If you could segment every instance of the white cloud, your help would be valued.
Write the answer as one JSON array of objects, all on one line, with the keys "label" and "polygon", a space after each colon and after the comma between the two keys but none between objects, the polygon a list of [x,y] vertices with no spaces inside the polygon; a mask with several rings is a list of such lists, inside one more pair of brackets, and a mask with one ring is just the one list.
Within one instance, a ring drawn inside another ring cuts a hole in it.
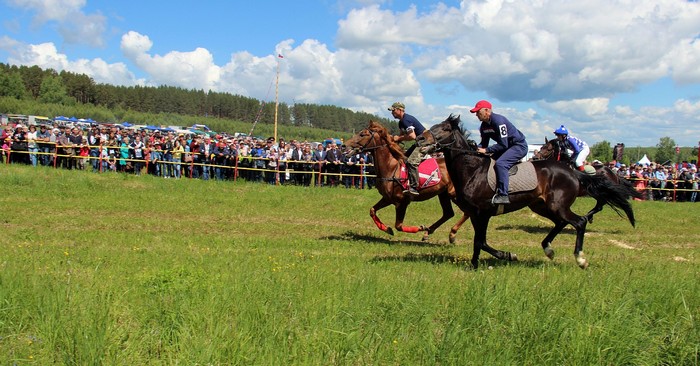
[{"label": "white cloud", "polygon": [[86,0],[8,0],[8,4],[15,7],[35,12],[36,14],[33,22],[35,27],[39,27],[45,23],[51,21],[58,23],[58,29],[67,44],[84,44],[95,47],[102,47],[106,45],[103,36],[106,26],[107,18],[100,13],[86,14],[81,10],[86,5]]},{"label": "white cloud", "polygon": [[128,70],[127,66],[122,62],[109,64],[103,60],[98,58],[90,60],[84,59],[79,59],[71,62],[66,55],[58,52],[54,43],[44,43],[36,45],[28,45],[17,41],[8,37],[2,37],[0,40],[0,48],[9,52],[8,63],[12,64],[30,66],[36,65],[44,69],[53,69],[57,71],[65,70],[70,72],[86,74],[90,76],[98,83],[106,83],[114,85],[128,85],[143,84],[144,80],[138,80],[132,72]]},{"label": "white cloud", "polygon": [[220,68],[214,64],[212,53],[202,47],[189,52],[172,51],[164,55],[158,55],[152,56],[147,53],[153,44],[148,37],[132,31],[122,36],[121,48],[126,57],[149,75],[152,83],[158,85],[167,85],[180,86],[184,88],[201,89],[206,91],[213,89],[219,78]]},{"label": "white cloud", "polygon": [[542,105],[547,108],[559,114],[575,117],[579,119],[588,120],[592,119],[593,116],[607,113],[608,109],[609,99],[605,98],[592,98],[588,99],[581,99],[548,103],[543,102]]}]

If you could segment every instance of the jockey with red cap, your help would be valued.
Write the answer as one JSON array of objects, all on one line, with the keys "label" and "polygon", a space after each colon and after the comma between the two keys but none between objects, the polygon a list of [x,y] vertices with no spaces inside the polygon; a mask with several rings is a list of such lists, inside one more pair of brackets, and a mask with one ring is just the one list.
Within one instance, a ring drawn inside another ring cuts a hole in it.
[{"label": "jockey with red cap", "polygon": [[[520,131],[505,117],[498,114],[492,113],[492,105],[488,101],[480,100],[469,112],[474,113],[481,122],[480,129],[481,141],[477,150],[479,153],[490,154],[495,161],[495,170],[497,182],[497,187],[496,192],[492,200],[492,204],[510,204],[508,193],[509,183],[509,169],[527,155],[528,147],[524,134]],[[488,147],[489,140],[493,140],[496,143]]]}]

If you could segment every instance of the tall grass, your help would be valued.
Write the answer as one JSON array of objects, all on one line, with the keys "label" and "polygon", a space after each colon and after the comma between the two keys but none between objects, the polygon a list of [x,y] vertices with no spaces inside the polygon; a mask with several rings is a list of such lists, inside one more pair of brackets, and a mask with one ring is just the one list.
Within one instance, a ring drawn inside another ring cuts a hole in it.
[{"label": "tall grass", "polygon": [[[558,254],[553,262],[543,256],[539,243],[552,225],[527,210],[493,218],[488,241],[497,248],[517,252],[522,262],[499,262],[485,255],[479,271],[469,269],[472,231],[466,224],[455,247],[447,243],[449,224],[434,233],[429,243],[420,242],[420,235],[399,233],[393,238],[375,229],[367,211],[379,198],[377,191],[318,188],[274,187],[263,184],[164,179],[14,166],[1,166],[0,183],[3,187],[0,254],[0,364],[142,364],[432,364],[463,365],[510,364],[646,364],[699,365],[700,311],[698,206],[688,203],[634,202],[637,229],[606,208],[589,227],[584,248],[591,267],[580,271],[573,258],[574,230],[566,229],[553,243]],[[439,203],[431,201],[411,204],[406,222],[425,225],[440,215]],[[595,202],[580,198],[575,211],[585,213]],[[378,212],[386,223],[394,222],[392,208]]]}]

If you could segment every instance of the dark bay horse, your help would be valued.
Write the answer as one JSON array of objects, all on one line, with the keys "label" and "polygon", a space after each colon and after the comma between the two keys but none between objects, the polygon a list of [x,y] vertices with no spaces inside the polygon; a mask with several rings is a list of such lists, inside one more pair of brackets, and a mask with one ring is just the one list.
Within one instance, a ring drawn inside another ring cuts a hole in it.
[{"label": "dark bay horse", "polygon": [[[538,152],[534,153],[533,160],[549,160],[556,161],[574,170],[575,168],[570,161],[570,156],[562,147],[558,139],[548,140],[545,136],[545,143]],[[609,168],[603,165],[596,166],[592,166],[595,170],[595,174],[601,175],[615,184],[622,184],[632,186],[630,182],[625,179],[621,178],[613,171]],[[594,208],[589,211],[585,216],[591,224],[593,221],[593,215],[601,211],[606,203],[596,199],[596,204]],[[580,196],[585,196],[589,194],[587,192],[583,187],[579,193]]]},{"label": "dark bay horse", "polygon": [[623,210],[633,227],[635,222],[634,215],[629,199],[639,193],[630,187],[613,183],[598,175],[590,175],[572,170],[556,162],[543,160],[532,162],[536,176],[536,187],[531,191],[510,192],[510,204],[493,206],[490,201],[495,192],[486,181],[491,159],[488,155],[477,153],[475,142],[467,140],[458,127],[460,120],[459,116],[450,115],[447,120],[433,126],[419,137],[418,141],[424,152],[443,151],[447,167],[457,191],[456,204],[470,216],[474,232],[474,239],[472,265],[477,268],[481,249],[500,259],[509,259],[509,253],[494,249],[488,245],[486,240],[488,224],[491,217],[498,214],[511,212],[528,207],[534,212],[552,221],[555,226],[540,243],[546,256],[552,259],[554,254],[550,244],[566,225],[572,225],[576,231],[574,255],[578,265],[584,269],[588,267],[588,260],[584,258],[583,250],[584,236],[588,219],[571,212],[571,207],[578,196],[581,189],[585,189],[590,196],[611,206],[620,215]]},{"label": "dark bay horse", "polygon": [[[409,233],[425,232],[422,240],[427,240],[429,236],[433,232],[446,221],[455,215],[451,200],[457,195],[446,168],[444,159],[440,158],[437,161],[442,175],[441,180],[438,184],[421,189],[417,197],[412,201],[423,201],[438,196],[442,209],[443,214],[436,222],[429,226],[405,226],[403,222],[407,208],[412,200],[410,195],[402,193],[404,189],[400,180],[401,162],[405,157],[401,147],[394,142],[387,129],[376,121],[370,121],[368,127],[360,131],[344,144],[351,149],[350,155],[362,151],[367,152],[373,155],[377,178],[376,186],[382,197],[370,210],[370,215],[378,228],[393,236],[393,229],[385,225],[377,216],[377,211],[391,204],[395,205],[395,229]],[[449,236],[450,243],[454,243],[457,231],[469,217],[465,215],[452,227]]]}]

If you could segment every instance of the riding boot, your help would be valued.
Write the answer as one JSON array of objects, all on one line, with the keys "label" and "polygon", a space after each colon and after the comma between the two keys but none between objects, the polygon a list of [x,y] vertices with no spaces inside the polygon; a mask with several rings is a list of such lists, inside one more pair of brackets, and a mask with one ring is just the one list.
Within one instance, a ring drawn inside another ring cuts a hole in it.
[{"label": "riding boot", "polygon": [[406,163],[406,167],[408,175],[409,181],[409,189],[403,193],[407,193],[413,196],[419,196],[418,188],[419,178],[419,174],[417,168],[411,164]]}]

